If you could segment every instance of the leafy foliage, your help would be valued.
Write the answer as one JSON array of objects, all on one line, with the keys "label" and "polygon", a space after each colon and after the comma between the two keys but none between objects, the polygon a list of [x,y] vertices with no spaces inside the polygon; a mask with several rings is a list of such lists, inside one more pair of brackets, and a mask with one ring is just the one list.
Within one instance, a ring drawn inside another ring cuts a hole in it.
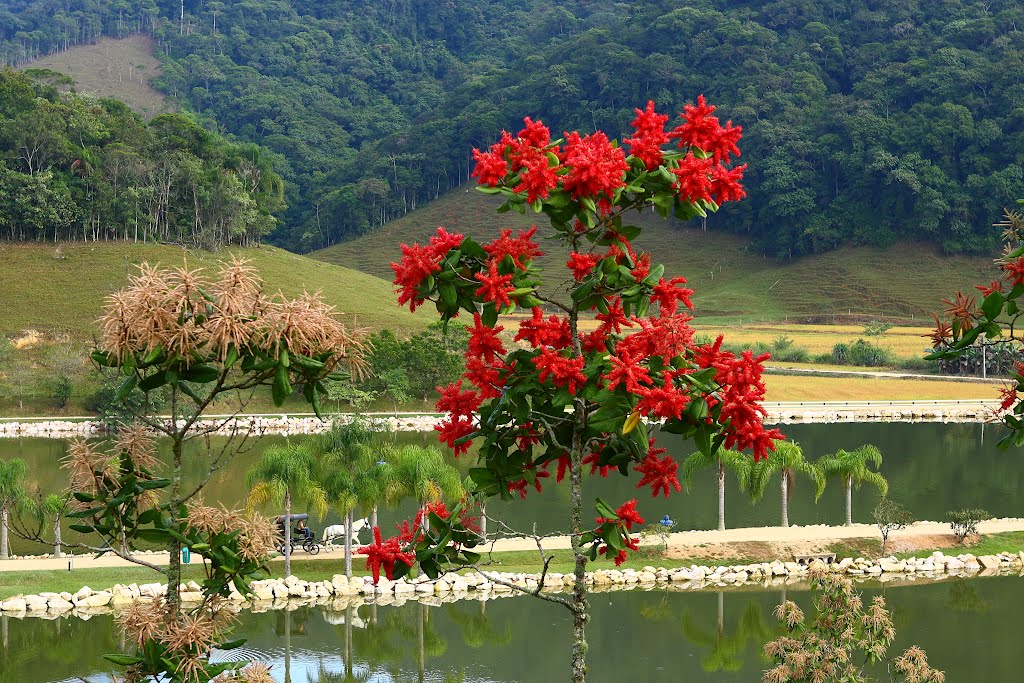
[{"label": "leafy foliage", "polygon": [[891,533],[911,525],[914,521],[913,514],[903,506],[887,497],[883,497],[876,506],[872,514],[874,520],[882,536],[881,554],[885,554],[888,538]]},{"label": "leafy foliage", "polygon": [[948,512],[947,517],[950,521],[951,528],[958,543],[963,544],[968,537],[974,535],[978,535],[978,523],[992,518],[992,515],[983,509],[971,508],[969,509],[960,509]]},{"label": "leafy foliage", "polygon": [[765,162],[749,174],[747,205],[724,212],[717,223],[753,237],[764,251],[786,258],[830,249],[845,242],[887,246],[900,239],[929,239],[947,252],[986,252],[994,246],[990,218],[1024,190],[1019,162],[1022,128],[1016,115],[1024,10],[1012,0],[953,0],[939,4],[881,0],[751,3],[744,0],[711,0],[687,5],[665,0],[624,5],[613,0],[519,1],[466,0],[441,5],[425,0],[258,5],[247,2],[183,4],[137,1],[66,6],[54,0],[9,8],[0,30],[2,58],[13,64],[71,44],[143,30],[158,38],[164,63],[158,87],[241,138],[264,144],[285,159],[277,168],[289,182],[287,215],[277,238],[294,249],[322,246],[374,229],[467,180],[471,167],[462,151],[515,124],[523,111],[542,117],[556,130],[623,128],[632,116],[631,103],[651,99],[674,108],[713,83],[714,95],[748,131],[747,153]]}]

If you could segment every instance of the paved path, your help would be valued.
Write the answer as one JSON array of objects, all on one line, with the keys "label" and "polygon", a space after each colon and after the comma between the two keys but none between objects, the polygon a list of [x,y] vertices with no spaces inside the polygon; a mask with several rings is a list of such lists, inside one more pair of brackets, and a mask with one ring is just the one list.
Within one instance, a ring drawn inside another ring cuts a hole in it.
[{"label": "paved path", "polygon": [[[756,527],[729,529],[725,531],[709,530],[682,531],[671,534],[669,545],[682,546],[717,543],[830,541],[857,538],[877,538],[879,532],[873,524],[855,524],[849,527],[843,526]],[[57,559],[27,558],[0,561],[0,572],[15,571],[67,570],[69,558]],[[912,527],[892,533],[892,539],[914,536],[950,536],[950,528],[947,523],[931,522],[917,522]],[[132,566],[128,561],[110,555],[97,559],[79,555],[74,558],[74,569]],[[984,522],[979,525],[979,532],[986,534],[1024,530],[1024,519],[1010,518]],[[534,539],[516,538],[499,540],[494,543],[494,552],[536,550]],[[344,552],[340,548],[312,556],[298,549],[291,559],[299,563],[312,559],[338,560],[340,568]],[[546,550],[565,549],[571,547],[568,535],[544,538],[543,545]],[[168,560],[166,553],[139,556],[151,564],[166,565]],[[282,557],[273,561],[283,561]]]}]

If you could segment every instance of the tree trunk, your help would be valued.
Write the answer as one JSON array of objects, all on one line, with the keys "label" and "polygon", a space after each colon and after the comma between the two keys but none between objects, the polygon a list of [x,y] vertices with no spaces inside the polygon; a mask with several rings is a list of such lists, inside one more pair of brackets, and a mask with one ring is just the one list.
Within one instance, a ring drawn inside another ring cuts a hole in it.
[{"label": "tree trunk", "polygon": [[584,683],[586,678],[586,656],[588,648],[585,632],[586,624],[588,619],[587,606],[586,565],[588,557],[581,543],[581,537],[583,532],[582,471],[583,426],[580,422],[584,419],[582,401],[577,401],[576,406],[577,415],[573,430],[572,448],[570,453],[571,463],[570,483],[571,493],[571,540],[575,563],[572,607],[573,617],[573,639],[571,653],[571,683]]},{"label": "tree trunk", "polygon": [[344,557],[345,576],[351,580],[352,574],[352,511],[347,511],[345,520]]},{"label": "tree trunk", "polygon": [[427,607],[423,604],[418,604],[419,609],[418,630],[418,655],[417,659],[418,669],[418,683],[424,683],[425,677],[425,633],[426,611]]},{"label": "tree trunk", "polygon": [[846,487],[846,519],[845,526],[852,526],[852,476],[847,478]]},{"label": "tree trunk", "polygon": [[60,519],[58,516],[54,523],[54,536],[55,542],[54,555],[57,559],[63,557],[62,550],[62,543]]},{"label": "tree trunk", "polygon": [[8,511],[7,506],[5,503],[0,509],[0,559],[5,560],[9,559],[8,534]]},{"label": "tree trunk", "polygon": [[788,513],[788,475],[786,471],[782,469],[781,474],[781,524],[784,528],[789,526]]},{"label": "tree trunk", "polygon": [[285,577],[291,576],[291,522],[290,518],[291,502],[290,490],[286,489],[285,494],[284,546],[285,567],[284,571]]},{"label": "tree trunk", "polygon": [[[287,610],[284,611],[285,621],[285,660],[284,683],[291,683],[290,669],[291,659],[291,612]],[[290,519],[288,521],[290,526]]]},{"label": "tree trunk", "polygon": [[718,531],[724,531],[726,527],[725,524],[725,470],[723,462],[719,461],[718,468]]},{"label": "tree trunk", "polygon": [[350,680],[353,676],[354,667],[352,660],[352,628],[353,610],[351,603],[347,603],[345,610],[344,650],[344,664],[346,677]]},{"label": "tree trunk", "polygon": [[377,506],[373,506],[370,513],[369,521],[369,525],[372,533],[373,528],[378,526],[378,510]]},{"label": "tree trunk", "polygon": [[480,507],[481,514],[480,517],[480,535],[483,542],[487,542],[487,525],[486,506],[486,502],[481,502]]},{"label": "tree trunk", "polygon": [[[167,579],[167,603],[172,612],[177,613],[180,608],[181,558],[182,547],[180,542],[172,536],[169,543],[169,561],[166,575]],[[177,512],[180,505],[180,500],[182,460],[182,438],[178,437],[172,442],[172,483],[169,501],[170,508],[171,528],[178,532]],[[172,408],[171,415],[172,423],[177,427],[176,397],[172,394]]]}]

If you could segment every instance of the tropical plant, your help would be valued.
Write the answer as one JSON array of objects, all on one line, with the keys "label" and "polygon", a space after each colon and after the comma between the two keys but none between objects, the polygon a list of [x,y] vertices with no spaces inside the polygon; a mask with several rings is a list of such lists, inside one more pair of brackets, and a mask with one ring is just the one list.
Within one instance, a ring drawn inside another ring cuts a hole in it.
[{"label": "tropical plant", "polygon": [[[764,645],[764,652],[776,665],[763,676],[764,683],[815,683],[819,681],[842,681],[846,683],[866,683],[871,680],[864,669],[866,664],[885,661],[888,648],[895,638],[895,631],[884,597],[877,596],[866,607],[860,595],[854,592],[851,579],[816,567],[811,573],[815,612],[813,620],[809,620],[795,603],[787,600],[778,606],[775,613],[786,634]],[[929,666],[924,652],[914,645],[890,662],[890,669],[903,683],[944,683],[945,674]]]},{"label": "tropical plant", "polygon": [[725,482],[727,470],[733,472],[737,477],[740,490],[745,493],[749,490],[750,482],[753,466],[752,460],[740,452],[724,448],[709,456],[700,451],[693,453],[682,464],[683,484],[688,492],[692,484],[693,477],[697,470],[716,465],[717,471],[718,503],[718,530],[725,530]]},{"label": "tropical plant", "polygon": [[789,502],[793,492],[797,475],[804,475],[815,485],[815,501],[819,500],[826,486],[826,480],[820,468],[815,464],[806,461],[802,449],[796,442],[784,441],[776,444],[775,450],[769,453],[767,457],[755,463],[750,474],[750,495],[756,501],[762,497],[772,477],[776,474],[780,474],[781,500],[781,526],[789,527]]},{"label": "tropical plant", "polygon": [[[669,116],[657,112],[653,102],[636,111],[632,134],[619,145],[600,131],[586,135],[574,131],[555,141],[544,124],[527,118],[519,134],[506,133],[486,150],[474,150],[474,171],[483,192],[504,200],[497,210],[542,213],[550,227],[542,237],[565,250],[552,260],[567,269],[548,281],[568,284],[548,291],[536,259],[541,253],[536,226],[515,235],[507,229],[486,244],[440,228],[427,245],[402,245],[402,259],[392,264],[400,303],[414,309],[429,300],[446,324],[462,311],[472,316],[463,378],[441,389],[437,409],[448,414],[438,427],[440,439],[461,456],[478,443],[470,473],[476,497],[526,498],[531,488],[539,492],[547,479],[569,479],[568,518],[576,579],[571,597],[542,596],[573,614],[571,680],[580,683],[586,676],[587,564],[602,555],[621,564],[638,545],[632,527],[645,523],[634,498],[616,508],[598,499],[594,523],[584,521],[582,481],[586,469],[601,474],[639,472],[638,486],[658,495],[681,491],[677,461],[650,437],[646,421],[662,421],[662,430],[681,435],[710,456],[721,447],[752,451],[755,459],[764,457],[782,433],[763,426],[763,356],[737,355],[722,348],[722,340],[699,345],[689,324],[692,291],[632,245],[643,229],[627,222],[630,214],[652,210],[664,217],[698,218],[744,196],[742,166],[731,166],[742,130],[713,116],[715,109],[702,98],[686,107],[675,130],[665,130]],[[403,548],[400,539],[379,540],[361,550],[390,576],[404,574],[413,558],[428,575],[479,561],[479,537],[465,528],[458,505],[447,520],[431,514],[429,534]],[[515,346],[506,347],[498,317],[523,308],[533,314],[519,319]],[[598,324],[581,331],[580,317],[594,315]],[[679,148],[662,149],[672,139]]]},{"label": "tropical plant", "polygon": [[344,560],[346,576],[352,577],[352,535],[353,511],[358,507],[375,516],[376,507],[385,501],[392,479],[391,468],[386,467],[378,453],[382,424],[358,418],[348,422],[335,421],[328,431],[312,436],[302,446],[309,451],[318,465],[318,477],[329,505],[342,513],[345,521]]},{"label": "tropical plant", "polygon": [[883,497],[876,506],[873,512],[873,518],[882,536],[881,553],[884,557],[886,551],[888,537],[894,531],[902,529],[913,523],[914,519],[912,513],[903,506],[887,497]]},{"label": "tropical plant", "polygon": [[855,485],[858,490],[862,484],[866,483],[877,488],[884,499],[888,492],[888,482],[881,474],[871,469],[868,465],[873,465],[876,470],[882,465],[882,454],[875,446],[868,444],[849,452],[841,449],[834,453],[823,456],[816,462],[827,480],[839,479],[844,483],[846,498],[846,526],[852,525],[852,492]]},{"label": "tropical plant", "polygon": [[25,460],[20,458],[15,458],[8,460],[0,461],[0,559],[4,560],[9,559],[9,518],[12,513],[16,514],[31,508],[32,501],[28,491],[28,482],[29,468]]},{"label": "tropical plant", "polygon": [[316,453],[304,445],[288,444],[270,446],[247,472],[246,482],[250,490],[247,500],[247,506],[250,511],[269,503],[284,504],[283,525],[284,529],[283,550],[285,561],[285,576],[291,576],[291,515],[293,499],[303,500],[314,513],[321,517],[327,513],[327,494],[317,476],[319,463]]},{"label": "tropical plant", "polygon": [[440,450],[433,446],[404,445],[385,447],[381,452],[382,458],[387,464],[387,482],[386,499],[393,505],[405,498],[413,498],[417,504],[419,518],[423,527],[428,527],[428,504],[446,501],[460,501],[465,494],[460,473],[454,466],[448,463]]},{"label": "tropical plant", "polygon": [[58,558],[62,557],[62,547],[61,520],[69,508],[72,498],[69,492],[62,493],[53,493],[49,494],[44,498],[39,506],[40,512],[45,519],[52,521],[52,525],[54,537],[54,557]]}]

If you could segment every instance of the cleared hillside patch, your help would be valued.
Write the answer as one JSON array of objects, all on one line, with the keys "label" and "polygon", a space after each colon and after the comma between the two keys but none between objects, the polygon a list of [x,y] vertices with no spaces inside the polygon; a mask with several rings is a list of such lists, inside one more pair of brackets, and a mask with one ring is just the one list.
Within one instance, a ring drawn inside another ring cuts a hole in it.
[{"label": "cleared hillside patch", "polygon": [[75,46],[63,52],[52,54],[27,64],[22,68],[43,68],[53,70],[74,78],[76,91],[103,97],[112,97],[125,101],[132,109],[148,118],[173,108],[164,95],[150,85],[150,81],[160,74],[160,61],[154,56],[155,42],[150,36],[134,35],[122,39],[103,38],[95,44]]}]

